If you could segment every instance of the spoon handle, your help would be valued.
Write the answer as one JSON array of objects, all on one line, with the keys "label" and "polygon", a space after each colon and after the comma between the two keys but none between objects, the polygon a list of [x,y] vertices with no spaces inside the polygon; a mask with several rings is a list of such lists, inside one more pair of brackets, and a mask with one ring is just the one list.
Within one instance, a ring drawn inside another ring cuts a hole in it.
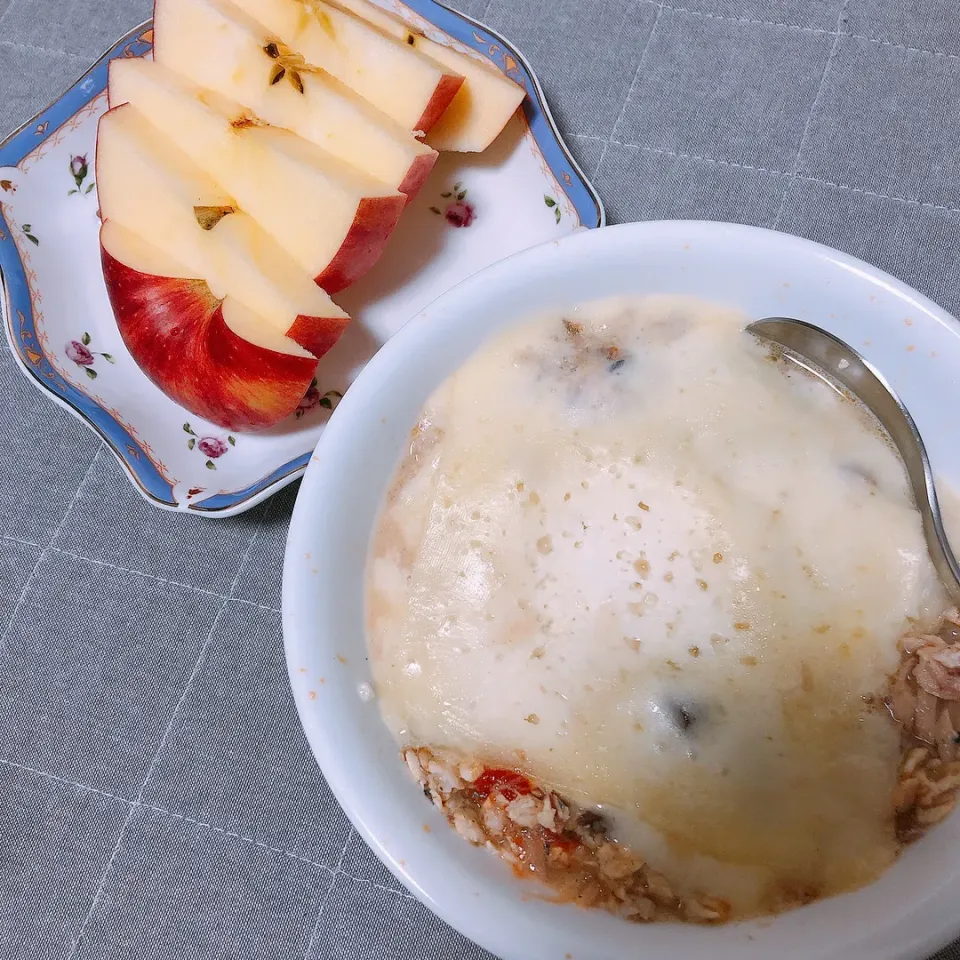
[{"label": "spoon handle", "polygon": [[926,448],[914,421],[896,393],[877,370],[848,345],[819,327],[792,318],[770,317],[748,325],[746,330],[758,337],[775,343],[785,350],[789,357],[815,374],[842,385],[868,408],[885,429],[899,452],[906,467],[915,502],[921,515],[924,533],[931,559],[944,585],[954,601],[960,603],[960,567],[947,539]]}]

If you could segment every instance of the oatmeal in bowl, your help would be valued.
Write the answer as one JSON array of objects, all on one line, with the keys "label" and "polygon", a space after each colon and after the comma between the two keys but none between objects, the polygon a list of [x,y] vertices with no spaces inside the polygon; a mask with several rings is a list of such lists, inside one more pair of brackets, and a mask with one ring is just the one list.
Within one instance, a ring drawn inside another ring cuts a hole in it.
[{"label": "oatmeal in bowl", "polygon": [[[960,817],[951,816],[957,789],[956,615],[933,570],[899,459],[867,415],[828,385],[775,357],[742,328],[758,317],[787,314],[814,322],[854,345],[889,378],[920,426],[936,471],[949,530],[960,459],[949,403],[960,366],[960,338],[955,321],[894,280],[835,252],[792,238],[725,224],[633,224],[564,240],[495,265],[446,294],[384,347],[337,407],[303,483],[289,534],[284,575],[284,634],[291,686],[311,748],[355,828],[389,870],[440,917],[504,960],[662,960],[677,956],[732,960],[921,959],[960,931]],[[345,874],[392,889],[393,880],[354,842],[342,858]]]},{"label": "oatmeal in bowl", "polygon": [[498,854],[518,875],[536,877],[564,901],[605,909],[631,921],[718,923],[773,913],[862,886],[882,874],[908,842],[950,813],[960,784],[960,623],[936,577],[898,455],[868,415],[848,396],[786,362],[742,332],[749,318],[711,303],[675,297],[645,297],[589,304],[516,325],[481,348],[428,400],[389,490],[371,547],[366,586],[369,657],[380,707],[414,779],[464,839]]}]

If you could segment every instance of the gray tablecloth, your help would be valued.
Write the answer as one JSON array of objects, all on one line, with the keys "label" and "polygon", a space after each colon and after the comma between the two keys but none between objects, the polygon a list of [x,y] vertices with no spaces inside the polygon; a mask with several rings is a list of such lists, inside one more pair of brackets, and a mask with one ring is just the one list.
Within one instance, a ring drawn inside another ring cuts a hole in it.
[{"label": "gray tablecloth", "polygon": [[[432,917],[389,876],[350,828],[307,749],[288,690],[282,658],[279,578],[284,537],[295,488],[235,520],[217,521],[161,513],[142,502],[93,433],[34,392],[3,348],[0,352],[0,896],[0,958],[215,958],[433,960],[487,956]],[[688,0],[682,7],[643,0],[459,0],[463,9],[516,41],[538,71],[564,134],[607,203],[611,221],[680,217],[730,220],[779,228],[847,250],[892,272],[956,313],[960,310],[960,15],[956,0]],[[0,0],[0,134],[47,104],[117,37],[150,14],[148,0]],[[960,945],[940,956],[960,960]]]}]

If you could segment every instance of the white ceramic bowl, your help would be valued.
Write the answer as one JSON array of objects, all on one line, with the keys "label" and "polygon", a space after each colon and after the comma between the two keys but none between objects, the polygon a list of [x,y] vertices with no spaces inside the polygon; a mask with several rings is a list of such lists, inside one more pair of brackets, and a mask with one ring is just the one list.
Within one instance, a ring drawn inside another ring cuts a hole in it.
[{"label": "white ceramic bowl", "polygon": [[955,815],[910,849],[871,887],[771,919],[710,929],[686,925],[630,925],[603,914],[546,903],[490,854],[471,847],[452,831],[415,786],[379,716],[376,700],[370,698],[363,623],[363,574],[368,542],[383,493],[422,405],[437,385],[488,336],[535,311],[622,293],[682,293],[726,302],[752,317],[791,315],[822,325],[861,350],[892,382],[917,420],[938,474],[960,489],[960,434],[955,410],[960,379],[960,325],[929,300],[860,261],[803,240],[754,228],[703,222],[661,222],[618,226],[581,233],[525,251],[486,269],[444,294],[390,340],[363,371],[332,418],[302,484],[289,535],[284,574],[283,620],[290,680],[306,734],[328,782],[360,833],[391,870],[439,916],[505,960],[658,960],[709,957],[713,960],[920,959],[960,933],[960,815]]}]

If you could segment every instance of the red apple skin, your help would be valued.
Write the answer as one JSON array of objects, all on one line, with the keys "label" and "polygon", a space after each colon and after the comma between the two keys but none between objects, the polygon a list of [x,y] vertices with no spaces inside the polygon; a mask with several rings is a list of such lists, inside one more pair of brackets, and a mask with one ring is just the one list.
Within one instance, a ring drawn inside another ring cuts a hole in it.
[{"label": "red apple skin", "polygon": [[349,318],[323,318],[307,317],[300,315],[289,329],[286,335],[310,352],[319,359],[334,346],[349,323]]},{"label": "red apple skin", "polygon": [[434,151],[430,153],[418,156],[408,170],[403,180],[397,189],[407,197],[407,202],[411,201],[417,194],[433,168],[439,156],[438,152]]},{"label": "red apple skin", "polygon": [[341,291],[353,283],[377,263],[390,235],[396,226],[408,198],[401,194],[396,196],[364,198],[359,202],[354,219],[340,247],[329,264],[314,278],[316,283],[329,294]]},{"label": "red apple skin", "polygon": [[154,276],[137,271],[118,260],[100,246],[105,284],[123,341],[141,370],[169,397],[196,415],[235,432],[256,431],[272,426],[294,412],[309,387],[317,366],[317,359],[283,354],[251,344],[230,330],[223,319],[221,301],[215,298],[204,281]]},{"label": "red apple skin", "polygon": [[449,75],[444,75],[438,84],[419,119],[413,129],[425,133],[435,124],[456,95],[463,83],[465,78],[461,76]]}]

